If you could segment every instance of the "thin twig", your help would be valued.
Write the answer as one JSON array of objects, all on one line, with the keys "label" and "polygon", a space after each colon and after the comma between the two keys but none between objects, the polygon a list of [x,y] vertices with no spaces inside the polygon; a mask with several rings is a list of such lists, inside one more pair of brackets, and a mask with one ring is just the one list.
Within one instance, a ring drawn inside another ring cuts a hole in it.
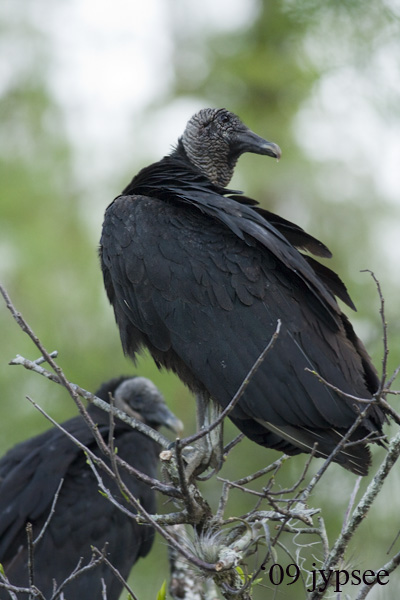
[{"label": "thin twig", "polygon": [[63,591],[68,584],[72,581],[81,576],[85,573],[93,569],[103,562],[103,557],[95,560],[93,556],[90,561],[87,565],[81,566],[82,562],[82,559],[79,560],[77,565],[75,569],[71,573],[57,588],[49,600],[55,600],[59,599]]},{"label": "thin twig", "polygon": [[329,553],[329,542],[327,533],[324,519],[320,516],[318,517],[319,527],[319,534],[321,538],[323,550],[324,560],[325,561],[327,560]]},{"label": "thin twig", "polygon": [[132,589],[128,584],[121,574],[112,564],[107,558],[104,552],[100,551],[97,547],[92,547],[93,554],[97,554],[113,573],[115,576],[129,593],[133,600],[138,600]]},{"label": "thin twig", "polygon": [[314,476],[311,481],[297,500],[301,502],[305,502],[314,488],[317,483],[325,472],[334,459],[337,454],[341,451],[351,437],[354,431],[355,431],[366,416],[368,412],[371,405],[368,405],[363,411],[359,413],[353,424],[343,436],[342,438],[334,449],[324,462],[322,466],[319,470]]},{"label": "thin twig", "polygon": [[245,437],[244,433],[240,433],[230,442],[224,447],[223,452],[223,454],[224,460],[228,455],[238,443],[240,443]]},{"label": "thin twig", "polygon": [[[285,454],[278,459],[266,467],[263,468],[254,473],[233,482],[228,482],[237,485],[235,486],[240,486],[251,482],[266,474],[270,473],[272,471],[277,471],[288,458]],[[217,478],[222,481],[228,481],[224,479],[219,477]]]},{"label": "thin twig", "polygon": [[35,600],[46,600],[43,594],[34,586],[28,588],[14,585],[9,582],[8,578],[0,573],[0,590],[5,589],[12,600],[19,600],[16,594],[21,595],[26,595],[34,593]]},{"label": "thin twig", "polygon": [[[278,495],[286,495],[292,493],[300,487],[304,480],[317,450],[318,443],[315,443],[307,459],[302,472],[300,476],[296,482],[289,488],[279,490],[275,492],[271,490],[267,489],[269,496]],[[288,458],[285,454],[284,457],[286,461]]]},{"label": "thin twig", "polygon": [[355,499],[359,489],[362,477],[360,475],[356,480],[348,505],[343,522],[342,529],[342,533],[348,524],[350,516],[351,513],[354,505]]},{"label": "thin twig", "polygon": [[102,593],[102,600],[107,600],[107,589],[106,584],[103,577],[102,579],[101,577]]},{"label": "thin twig", "polygon": [[349,393],[347,393],[342,390],[329,382],[324,378],[316,371],[307,367],[304,370],[308,372],[317,377],[320,382],[334,391],[341,396],[355,401],[361,403],[370,405],[371,404],[377,404],[378,400],[374,397],[368,398],[362,398]]},{"label": "thin twig", "polygon": [[386,387],[384,390],[384,393],[389,393],[390,389],[397,377],[400,372],[400,366],[398,366],[394,371],[390,378],[389,378],[387,382]]},{"label": "thin twig", "polygon": [[387,328],[387,324],[385,316],[385,301],[382,292],[379,280],[375,276],[374,272],[368,269],[365,269],[360,272],[366,272],[370,274],[376,285],[377,290],[380,302],[380,306],[379,311],[381,318],[382,327],[383,333],[383,347],[382,370],[382,375],[380,381],[379,388],[375,395],[379,398],[385,387],[387,376],[387,368],[389,351],[388,344]]},{"label": "thin twig", "polygon": [[[39,365],[45,362],[47,362],[45,357],[42,356],[40,357],[34,361],[37,365]],[[56,358],[58,355],[58,351],[54,351],[48,354],[52,358]]]},{"label": "thin twig", "polygon": [[54,514],[60,491],[64,482],[64,479],[61,479],[58,486],[54,496],[49,514],[41,530],[38,535],[33,542],[34,549],[43,537],[49,525]]}]

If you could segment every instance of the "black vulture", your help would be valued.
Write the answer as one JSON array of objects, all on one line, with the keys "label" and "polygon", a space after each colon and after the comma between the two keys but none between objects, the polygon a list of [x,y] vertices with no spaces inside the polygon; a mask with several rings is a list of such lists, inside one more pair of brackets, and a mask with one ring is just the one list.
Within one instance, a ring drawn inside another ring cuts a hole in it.
[{"label": "black vulture", "polygon": [[[148,348],[158,366],[173,370],[198,396],[211,399],[222,408],[227,406],[256,360],[268,343],[280,319],[281,329],[277,341],[229,417],[247,437],[261,445],[293,455],[311,451],[317,442],[317,456],[328,457],[365,405],[339,394],[306,369],[312,370],[344,393],[365,399],[371,398],[379,386],[377,373],[362,343],[338,305],[335,296],[354,309],[346,288],[335,273],[303,251],[325,258],[332,256],[326,246],[294,224],[258,206],[257,202],[225,187],[230,182],[239,155],[248,152],[280,158],[280,147],[261,138],[245,126],[238,117],[225,109],[207,109],[200,111],[190,119],[182,136],[170,154],[139,172],[106,210],[100,248],[100,254],[105,287],[115,313],[124,351],[133,358],[144,347]],[[365,438],[381,436],[384,414],[376,405],[371,405],[368,413],[351,437],[352,442],[333,459],[354,473],[366,475],[371,459]]]},{"label": "black vulture", "polygon": [[[26,522],[32,523],[34,538],[38,535],[49,516],[54,496],[62,478],[63,482],[53,515],[42,539],[36,544],[34,552],[34,583],[48,599],[52,596],[54,578],[59,586],[73,572],[82,556],[82,566],[90,561],[92,544],[102,550],[106,544],[107,557],[124,578],[128,577],[131,568],[139,558],[147,555],[153,543],[154,532],[151,527],[139,524],[122,512],[100,493],[97,481],[86,460],[84,453],[59,428],[52,428],[42,434],[16,445],[0,460],[0,561],[11,584],[19,586],[28,586]],[[181,429],[181,424],[167,407],[161,394],[154,384],[144,377],[118,377],[103,383],[95,395],[108,402],[110,392],[115,399],[115,405],[153,428],[157,428],[163,425],[173,429]],[[159,445],[147,436],[116,419],[114,432],[115,446],[119,456],[140,471],[154,478],[157,470]],[[102,597],[102,577],[106,585],[108,600],[118,600],[123,587],[108,566],[104,563],[73,580],[64,588],[65,599],[98,599]],[[155,512],[155,493],[150,487],[121,470],[122,480],[148,512]],[[103,456],[94,439],[91,431],[81,415],[62,423],[64,428],[99,456]],[[109,434],[109,414],[90,403],[88,411],[106,442]],[[105,485],[122,505],[127,506],[116,484],[100,469]],[[0,589],[0,599],[11,598],[4,589]]]}]

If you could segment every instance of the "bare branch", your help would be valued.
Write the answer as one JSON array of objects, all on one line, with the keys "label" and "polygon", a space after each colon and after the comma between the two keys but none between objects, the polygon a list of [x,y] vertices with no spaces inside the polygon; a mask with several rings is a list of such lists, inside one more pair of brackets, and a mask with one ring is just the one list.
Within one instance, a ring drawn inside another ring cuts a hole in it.
[{"label": "bare branch", "polygon": [[[390,441],[388,451],[384,459],[377,472],[357,506],[351,518],[345,526],[336,541],[327,559],[324,561],[323,570],[327,572],[338,564],[345,551],[352,536],[367,514],[373,502],[381,490],[384,482],[400,455],[400,432],[398,432],[394,438]],[[323,585],[323,581],[321,580],[317,583],[316,590],[309,596],[309,600],[317,600],[323,597],[324,593],[317,591],[319,587]]]}]

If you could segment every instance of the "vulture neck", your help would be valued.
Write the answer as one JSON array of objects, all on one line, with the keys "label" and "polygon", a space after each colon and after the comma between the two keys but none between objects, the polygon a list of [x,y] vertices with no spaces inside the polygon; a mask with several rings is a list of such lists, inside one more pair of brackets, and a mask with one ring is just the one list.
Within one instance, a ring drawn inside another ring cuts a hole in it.
[{"label": "vulture neck", "polygon": [[225,151],[216,151],[210,152],[209,148],[200,146],[194,143],[184,146],[181,137],[174,152],[179,156],[183,157],[199,170],[211,183],[218,186],[225,187],[231,180],[237,160],[237,158],[230,157]]}]

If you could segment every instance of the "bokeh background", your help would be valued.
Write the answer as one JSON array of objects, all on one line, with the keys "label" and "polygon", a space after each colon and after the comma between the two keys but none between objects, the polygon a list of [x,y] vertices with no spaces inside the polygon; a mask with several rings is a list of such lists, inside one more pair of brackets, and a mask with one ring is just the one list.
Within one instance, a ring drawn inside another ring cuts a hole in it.
[{"label": "bokeh background", "polygon": [[[375,283],[365,269],[371,269],[382,284],[389,335],[389,372],[400,363],[400,324],[398,319],[400,236],[400,0],[201,0],[113,0],[66,0],[62,2],[2,0],[0,14],[0,277],[18,308],[47,347],[59,351],[59,363],[71,380],[93,391],[102,380],[118,374],[138,372],[153,379],[191,433],[194,428],[194,404],[188,392],[172,373],[158,372],[147,355],[134,367],[122,354],[116,326],[102,286],[97,251],[104,209],[140,168],[169,152],[190,116],[202,106],[224,106],[240,115],[253,130],[281,146],[284,155],[279,163],[252,154],[242,157],[231,185],[258,199],[263,206],[297,223],[327,244],[335,256],[329,263],[345,281],[358,309],[351,319],[380,370],[383,352],[381,316]],[[36,375],[7,364],[17,353],[35,359],[38,353],[0,303],[0,452],[49,426],[24,397],[29,395],[60,421],[76,413],[74,405],[63,390]],[[350,565],[368,569],[381,567],[388,558],[386,554],[400,526],[398,502],[400,483],[396,468],[347,555]],[[332,465],[310,501],[312,506],[322,506],[331,541],[339,532],[355,477]],[[152,599],[168,574],[165,544],[158,537],[153,554],[137,566],[130,583],[140,599]],[[244,475],[276,459],[278,455],[244,441],[235,452],[223,475]],[[304,598],[301,587],[280,586],[276,591],[265,581],[254,597]],[[306,458],[291,459],[282,472],[282,485],[294,481]],[[375,589],[370,598],[396,598],[400,577],[393,575],[385,588]],[[230,514],[242,514],[252,506],[250,499],[239,493],[233,494]],[[217,482],[210,482],[203,490],[215,508],[220,489]],[[313,548],[307,560],[320,556],[320,548]],[[383,455],[374,449],[376,467]],[[349,589],[352,598],[358,589]]]}]

